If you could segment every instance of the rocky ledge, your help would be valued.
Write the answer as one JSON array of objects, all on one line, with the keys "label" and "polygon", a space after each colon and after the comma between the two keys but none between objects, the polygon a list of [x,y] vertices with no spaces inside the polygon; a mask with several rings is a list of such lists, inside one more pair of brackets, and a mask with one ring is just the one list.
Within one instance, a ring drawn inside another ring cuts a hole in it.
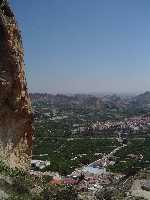
[{"label": "rocky ledge", "polygon": [[15,17],[7,1],[3,0],[0,0],[0,158],[6,162],[9,166],[14,168],[16,167],[24,169],[28,169],[30,165],[30,160],[32,140],[32,116],[30,100],[27,90],[27,86],[25,78],[24,67],[24,53],[22,43],[21,35],[17,25]]}]

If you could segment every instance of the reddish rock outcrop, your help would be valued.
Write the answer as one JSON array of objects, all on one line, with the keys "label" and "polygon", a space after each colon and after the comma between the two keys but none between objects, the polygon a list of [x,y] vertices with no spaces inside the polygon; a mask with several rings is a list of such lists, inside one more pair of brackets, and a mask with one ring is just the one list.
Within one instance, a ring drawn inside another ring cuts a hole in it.
[{"label": "reddish rock outcrop", "polygon": [[7,1],[0,0],[0,159],[2,159],[10,165],[10,167],[16,167],[26,169],[29,167],[30,163],[31,150],[32,140],[32,116],[30,100],[29,96],[27,92],[27,88],[24,71],[24,53],[22,45],[21,35],[17,25],[15,17],[7,2]]}]

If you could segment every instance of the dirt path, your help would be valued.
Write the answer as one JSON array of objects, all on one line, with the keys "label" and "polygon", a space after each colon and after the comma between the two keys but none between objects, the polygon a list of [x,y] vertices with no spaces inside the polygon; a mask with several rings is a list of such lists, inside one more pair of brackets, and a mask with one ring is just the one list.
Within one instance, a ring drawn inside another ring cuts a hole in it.
[{"label": "dirt path", "polygon": [[139,197],[143,197],[148,200],[150,200],[150,192],[148,191],[143,190],[142,191],[141,186],[144,181],[140,180],[135,180],[133,183],[131,190],[131,194],[134,196]]}]

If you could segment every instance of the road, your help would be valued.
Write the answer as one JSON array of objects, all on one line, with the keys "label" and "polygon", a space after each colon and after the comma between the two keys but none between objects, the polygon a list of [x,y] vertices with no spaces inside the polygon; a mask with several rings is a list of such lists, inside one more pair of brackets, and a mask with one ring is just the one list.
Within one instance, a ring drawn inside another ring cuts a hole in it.
[{"label": "road", "polygon": [[106,172],[106,168],[108,159],[112,156],[118,151],[128,145],[123,145],[121,146],[120,146],[114,149],[108,154],[107,155],[105,154],[102,158],[95,161],[89,164],[84,166],[84,167],[76,169],[76,170],[71,173],[71,175],[75,176],[79,176],[82,172],[86,175],[87,174],[93,174],[98,175],[105,174]]},{"label": "road", "polygon": [[102,162],[104,168],[105,166],[106,168],[107,162],[109,159],[111,157],[118,151],[128,145],[123,145],[121,146],[120,146],[116,148],[111,152],[108,154],[103,156],[102,158],[95,161],[89,164],[87,167],[91,167],[91,166],[96,164]]}]

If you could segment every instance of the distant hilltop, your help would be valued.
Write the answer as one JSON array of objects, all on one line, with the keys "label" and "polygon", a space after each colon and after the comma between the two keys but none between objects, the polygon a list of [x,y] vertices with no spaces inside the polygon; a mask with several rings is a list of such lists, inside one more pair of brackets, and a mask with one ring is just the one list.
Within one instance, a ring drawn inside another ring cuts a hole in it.
[{"label": "distant hilltop", "polygon": [[148,91],[145,92],[145,93],[135,96],[134,101],[139,104],[150,104],[150,92]]}]

